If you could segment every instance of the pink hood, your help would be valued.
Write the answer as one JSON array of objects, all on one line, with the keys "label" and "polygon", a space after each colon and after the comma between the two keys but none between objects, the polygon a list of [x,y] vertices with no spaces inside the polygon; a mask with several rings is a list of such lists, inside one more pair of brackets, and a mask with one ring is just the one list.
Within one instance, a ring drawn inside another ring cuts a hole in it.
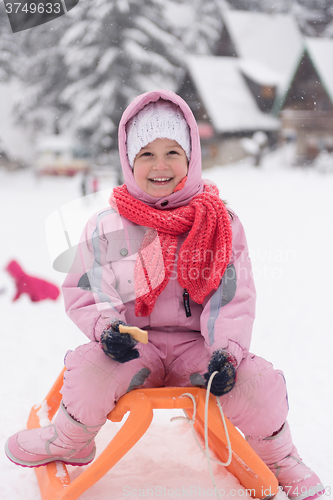
[{"label": "pink hood", "polygon": [[[188,204],[191,198],[203,191],[203,185],[201,163],[201,152],[198,128],[196,121],[189,107],[183,99],[171,91],[165,90],[158,90],[145,93],[134,99],[124,112],[120,122],[118,135],[119,141],[119,154],[126,185],[131,195],[149,205],[150,206],[161,209],[167,209],[174,208]],[[183,189],[166,197],[158,198],[153,197],[147,194],[139,187],[135,181],[132,170],[128,162],[126,144],[126,123],[141,110],[145,106],[151,102],[155,102],[160,98],[171,101],[180,107],[189,126],[191,134],[191,156],[190,160],[187,180]],[[161,203],[167,199],[168,204],[162,208]]]}]

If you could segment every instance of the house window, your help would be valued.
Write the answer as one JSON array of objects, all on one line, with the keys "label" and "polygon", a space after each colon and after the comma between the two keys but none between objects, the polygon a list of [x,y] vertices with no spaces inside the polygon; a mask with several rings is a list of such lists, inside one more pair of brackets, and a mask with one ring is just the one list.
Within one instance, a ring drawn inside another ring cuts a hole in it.
[{"label": "house window", "polygon": [[261,97],[266,100],[275,98],[275,87],[265,86],[261,86]]}]

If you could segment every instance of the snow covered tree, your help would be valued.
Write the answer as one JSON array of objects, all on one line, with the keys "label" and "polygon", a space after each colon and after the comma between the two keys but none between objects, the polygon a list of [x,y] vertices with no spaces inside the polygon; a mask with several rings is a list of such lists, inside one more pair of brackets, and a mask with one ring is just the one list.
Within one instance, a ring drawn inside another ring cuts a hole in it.
[{"label": "snow covered tree", "polygon": [[297,0],[297,2],[293,2],[291,9],[303,33],[309,36],[331,36],[327,33],[325,33],[326,28],[333,20],[333,0]]},{"label": "snow covered tree", "polygon": [[20,47],[11,29],[8,17],[7,16],[4,3],[0,2],[0,82],[5,82],[16,75],[18,68],[18,60],[20,51]]},{"label": "snow covered tree", "polygon": [[69,74],[69,83],[60,95],[61,102],[71,110],[62,116],[60,123],[61,127],[67,129],[72,127],[80,130],[82,137],[89,139],[98,148],[107,150],[116,147],[117,127],[123,110],[134,97],[142,92],[161,87],[175,89],[182,72],[181,68],[183,55],[182,45],[171,32],[163,12],[165,2],[160,0],[96,0],[82,0],[69,14],[72,20],[71,26],[61,40],[60,47],[64,52]]},{"label": "snow covered tree", "polygon": [[18,76],[22,83],[24,89],[21,94],[17,96],[17,119],[24,123],[31,125],[36,130],[42,130],[44,134],[53,133],[57,127],[58,118],[69,108],[59,101],[59,94],[65,87],[68,81],[67,74],[67,68],[64,63],[64,50],[59,46],[59,42],[69,23],[68,17],[63,16],[57,19],[45,24],[14,34],[21,48],[20,63],[18,71]]},{"label": "snow covered tree", "polygon": [[170,21],[173,33],[179,38],[188,52],[192,54],[207,55],[214,53],[214,47],[219,39],[222,28],[222,21],[221,10],[230,8],[226,0],[191,0],[179,0],[167,3],[166,14]]},{"label": "snow covered tree", "polygon": [[21,122],[28,123],[44,133],[53,133],[55,129],[80,136],[83,141],[89,140],[97,151],[116,147],[116,130],[123,110],[134,96],[145,91],[162,87],[175,89],[182,74],[183,46],[172,33],[164,14],[165,3],[161,0],[93,0],[81,0],[78,5],[67,14],[49,23],[15,34],[21,53],[18,75],[24,86],[24,93],[18,97],[18,116]]},{"label": "snow covered tree", "polygon": [[332,17],[331,19],[325,27],[322,33],[322,36],[325,37],[329,38],[333,38],[333,6],[332,6],[329,11]]}]

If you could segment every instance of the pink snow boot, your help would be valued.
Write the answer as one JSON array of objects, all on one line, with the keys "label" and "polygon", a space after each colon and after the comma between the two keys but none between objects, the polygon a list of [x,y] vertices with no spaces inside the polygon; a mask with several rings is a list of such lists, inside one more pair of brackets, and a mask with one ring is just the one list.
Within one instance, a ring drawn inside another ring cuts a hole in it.
[{"label": "pink snow boot", "polygon": [[67,412],[63,404],[61,404],[55,422],[49,426],[35,429],[21,431],[10,437],[7,441],[5,449],[7,457],[16,464],[27,467],[36,467],[45,465],[50,462],[55,461],[61,461],[67,464],[80,466],[90,463],[94,458],[96,450],[95,448],[94,439],[101,426],[89,427],[74,420]]},{"label": "pink snow boot", "polygon": [[246,437],[248,442],[254,450],[274,474],[277,477],[279,484],[291,500],[313,500],[325,493],[325,489],[317,475],[308,467],[302,461],[292,441],[289,425],[286,421],[280,431],[275,435],[265,438]]}]

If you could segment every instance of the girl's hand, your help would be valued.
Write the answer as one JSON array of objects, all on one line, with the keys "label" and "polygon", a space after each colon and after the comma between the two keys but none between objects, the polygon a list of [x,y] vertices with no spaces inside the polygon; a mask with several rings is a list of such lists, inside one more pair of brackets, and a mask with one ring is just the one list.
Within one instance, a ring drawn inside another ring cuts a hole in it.
[{"label": "girl's hand", "polygon": [[236,378],[236,369],[237,363],[235,357],[231,354],[226,351],[221,349],[214,352],[208,366],[208,373],[204,374],[207,384],[209,379],[213,372],[217,371],[219,373],[214,376],[211,387],[211,393],[216,396],[221,396],[231,391],[235,384]]},{"label": "girl's hand", "polygon": [[119,325],[129,326],[131,325],[126,325],[123,321],[117,320],[110,324],[103,332],[101,336],[101,342],[102,348],[105,354],[114,360],[123,363],[130,361],[139,357],[139,351],[133,348],[137,345],[137,341],[133,339],[131,335],[127,333],[119,333]]}]

